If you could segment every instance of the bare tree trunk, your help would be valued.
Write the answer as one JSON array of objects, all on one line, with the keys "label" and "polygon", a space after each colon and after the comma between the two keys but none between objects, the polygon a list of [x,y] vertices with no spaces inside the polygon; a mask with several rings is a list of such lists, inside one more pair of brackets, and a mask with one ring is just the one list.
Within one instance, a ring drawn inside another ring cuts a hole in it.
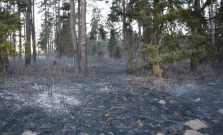
[{"label": "bare tree trunk", "polygon": [[77,38],[75,24],[76,24],[75,17],[75,7],[74,0],[70,0],[70,7],[71,11],[70,16],[70,26],[72,39],[73,49],[73,53],[75,68],[75,72],[81,73],[80,72],[80,64],[79,53],[79,49],[77,41]]},{"label": "bare tree trunk", "polygon": [[[191,59],[190,67],[190,71],[195,74],[197,73],[198,63],[198,57],[196,54],[192,56]],[[195,0],[195,6],[194,4],[195,10],[200,10],[201,6],[200,5],[200,0]]]},{"label": "bare tree trunk", "polygon": [[[215,32],[214,27],[214,21],[215,20],[211,19],[210,22],[211,34],[212,44],[216,43],[215,42],[214,36]],[[211,0],[211,5],[210,14],[210,18],[212,18],[213,18],[214,14],[213,11],[214,13],[213,8],[213,0]]]},{"label": "bare tree trunk", "polygon": [[128,73],[131,74],[132,74],[133,70],[132,68],[133,54],[132,46],[133,42],[131,36],[132,38],[132,33],[130,30],[126,33],[128,33],[127,36],[129,38],[127,43],[126,41],[127,46],[128,56]]},{"label": "bare tree trunk", "polygon": [[82,58],[81,60],[82,64],[81,62],[82,72],[85,76],[87,72],[87,51],[86,36],[86,0],[81,0],[82,4],[81,2],[81,25],[82,23],[81,28],[81,42],[82,52],[81,57],[82,55],[81,59]]},{"label": "bare tree trunk", "polygon": [[126,41],[126,28],[127,30],[126,22],[125,7],[125,0],[122,0],[123,15],[123,23],[122,21],[123,25],[123,42],[122,40],[123,47],[123,51],[124,55],[123,56],[124,64],[127,68],[127,72],[129,72],[128,69],[128,62],[127,58],[128,60],[128,55]]},{"label": "bare tree trunk", "polygon": [[33,50],[33,61],[36,62],[36,42],[35,27],[35,0],[33,0],[32,5],[33,3],[32,7],[33,5],[32,16],[32,36]]},{"label": "bare tree trunk", "polygon": [[[49,18],[47,15],[47,45],[48,43],[47,49],[48,55],[48,59],[50,59],[50,47],[51,49],[50,40],[50,34],[49,30],[50,32],[49,23]],[[48,9],[48,14],[49,12],[49,7]]]},{"label": "bare tree trunk", "polygon": [[[13,42],[13,47],[16,52],[16,34],[14,30],[13,35],[13,40],[12,38]],[[14,59],[15,59],[14,55],[13,58]]]},{"label": "bare tree trunk", "polygon": [[79,53],[79,57],[81,61],[81,2],[82,1],[78,0],[78,39]]},{"label": "bare tree trunk", "polygon": [[27,0],[27,5],[26,20],[26,37],[25,52],[25,66],[27,66],[31,64],[31,42],[30,44],[31,38],[31,17],[30,19],[31,15],[30,17],[31,9],[31,0]]},{"label": "bare tree trunk", "polygon": [[[46,32],[44,36],[46,37],[46,44],[45,42],[46,46],[46,50],[45,51],[46,55],[46,59],[50,58],[49,57],[49,37],[48,32],[49,34],[48,27],[48,23],[47,10],[47,0],[44,0],[44,5],[45,3],[44,7],[45,5],[45,20],[44,18],[45,32]],[[48,10],[49,12],[49,7]]]},{"label": "bare tree trunk", "polygon": [[124,0],[122,0],[123,14],[123,38],[124,54],[125,56],[124,61],[127,62],[128,72],[130,75],[132,72],[132,63],[133,57],[132,44],[131,40],[128,40],[127,42],[127,37],[131,38],[131,31],[129,31],[127,30],[126,15],[126,1]]},{"label": "bare tree trunk", "polygon": [[60,13],[60,4],[61,0],[58,0],[58,28],[59,32],[58,30],[59,34],[58,36],[59,36],[58,42],[59,54],[59,56],[60,60],[62,56],[62,52],[61,41],[61,26]]},{"label": "bare tree trunk", "polygon": [[[22,60],[22,28],[20,24],[19,26],[19,52],[20,60]],[[19,20],[21,20],[21,14],[19,10]]]},{"label": "bare tree trunk", "polygon": [[[13,47],[16,52],[16,31],[13,31],[13,40],[12,38],[13,42]],[[15,4],[13,7],[13,13],[15,13]],[[13,53],[13,59],[15,62],[15,55]]]},{"label": "bare tree trunk", "polygon": [[[141,41],[142,37],[142,31],[141,30],[142,26],[140,21],[138,21],[138,34],[137,45],[138,45],[136,53],[136,63],[139,64],[144,64],[142,63],[143,61],[143,55],[139,53],[141,52],[138,52],[142,49],[142,45]],[[138,67],[143,65],[137,65]]]}]

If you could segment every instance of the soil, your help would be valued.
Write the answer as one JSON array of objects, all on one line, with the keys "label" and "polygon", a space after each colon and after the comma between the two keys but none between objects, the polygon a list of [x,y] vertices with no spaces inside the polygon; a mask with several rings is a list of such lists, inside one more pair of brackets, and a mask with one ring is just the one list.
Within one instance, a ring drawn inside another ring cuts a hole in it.
[{"label": "soil", "polygon": [[191,120],[198,119],[206,123],[209,127],[198,130],[201,134],[218,135],[223,135],[223,115],[217,111],[223,108],[223,81],[221,65],[208,72],[203,71],[196,77],[188,74],[187,67],[178,68],[172,67],[165,67],[164,78],[163,82],[158,78],[152,75],[151,71],[135,72],[132,74],[127,74],[125,68],[120,61],[115,61],[104,59],[99,60],[93,59],[89,61],[88,75],[84,77],[80,74],[74,73],[71,62],[62,60],[55,64],[51,61],[40,60],[39,63],[25,69],[21,63],[17,62],[12,63],[12,73],[6,76],[1,75],[0,80],[0,134],[7,135],[21,134],[28,129],[38,134],[67,135],[67,134],[78,135],[84,134],[95,135],[103,134],[108,135],[155,135],[158,133],[162,133],[166,135],[183,135],[188,128],[184,123]]}]

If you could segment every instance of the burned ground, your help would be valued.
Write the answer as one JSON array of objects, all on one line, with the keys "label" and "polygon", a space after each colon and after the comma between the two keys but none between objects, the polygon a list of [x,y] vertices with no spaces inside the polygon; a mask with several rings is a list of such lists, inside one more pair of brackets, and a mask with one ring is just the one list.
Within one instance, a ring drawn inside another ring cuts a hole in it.
[{"label": "burned ground", "polygon": [[[200,133],[212,135],[223,135],[223,115],[217,111],[223,108],[223,78],[219,69],[208,74],[202,74],[197,77],[193,77],[183,70],[176,73],[176,69],[167,70],[165,74],[165,82],[161,83],[159,79],[148,73],[145,75],[141,73],[129,75],[125,72],[125,68],[118,62],[114,62],[106,60],[102,61],[95,61],[89,62],[89,72],[87,78],[74,73],[72,67],[68,64],[58,61],[58,65],[53,65],[52,61],[47,62],[43,61],[36,65],[25,70],[18,64],[14,63],[12,73],[6,76],[1,76],[0,91],[0,134],[22,134],[25,130],[30,130],[39,134],[84,134],[95,135],[101,134],[110,135],[120,135],[124,134],[133,135],[154,135],[158,133],[162,133],[166,135],[179,135],[184,134],[185,130],[190,129],[183,124],[190,120],[197,119],[205,121],[209,128],[199,129]],[[161,100],[165,100],[165,104],[158,103]]]}]

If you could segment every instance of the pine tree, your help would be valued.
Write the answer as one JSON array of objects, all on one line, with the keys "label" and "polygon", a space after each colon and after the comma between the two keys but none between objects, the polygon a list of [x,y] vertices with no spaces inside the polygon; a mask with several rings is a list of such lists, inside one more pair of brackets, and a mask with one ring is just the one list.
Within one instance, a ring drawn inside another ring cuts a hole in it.
[{"label": "pine tree", "polygon": [[26,37],[25,52],[25,66],[27,66],[31,65],[31,0],[27,0],[27,4],[26,19]]},{"label": "pine tree", "polygon": [[82,48],[81,55],[81,70],[84,75],[86,75],[87,71],[87,51],[86,36],[86,0],[81,0],[81,50]]},{"label": "pine tree", "polygon": [[77,38],[75,25],[76,23],[75,18],[76,20],[75,15],[75,7],[74,0],[70,0],[70,7],[71,11],[70,16],[70,22],[71,36],[72,36],[71,39],[72,37],[73,51],[74,52],[73,55],[74,59],[75,69],[79,74],[80,72],[80,64],[79,51],[79,47],[77,42]]},{"label": "pine tree", "polygon": [[35,0],[32,0],[32,38],[33,52],[33,61],[36,62],[36,41],[35,26]]}]

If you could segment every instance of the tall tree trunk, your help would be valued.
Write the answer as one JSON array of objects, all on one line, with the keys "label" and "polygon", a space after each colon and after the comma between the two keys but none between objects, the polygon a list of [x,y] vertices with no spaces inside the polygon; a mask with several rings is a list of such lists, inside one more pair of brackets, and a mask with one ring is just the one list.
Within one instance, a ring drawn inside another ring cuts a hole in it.
[{"label": "tall tree trunk", "polygon": [[200,0],[195,0],[195,7],[196,9],[200,9],[201,5],[200,7]]},{"label": "tall tree trunk", "polygon": [[[140,21],[138,19],[138,34],[137,45],[138,47],[137,48],[136,55],[137,59],[136,57],[137,62],[135,63],[139,64],[143,64],[139,62],[143,62],[143,55],[139,53],[141,52],[138,52],[142,49],[142,45],[141,41],[142,37],[142,31],[141,30],[142,26]],[[140,66],[142,65],[138,65],[136,66]]]},{"label": "tall tree trunk", "polygon": [[[192,54],[190,65],[190,71],[195,74],[197,73],[198,63],[198,56],[199,55],[195,54],[193,56]],[[201,6],[200,5],[200,0],[195,0],[195,6],[194,4],[195,10],[198,10],[196,11],[200,10]]]},{"label": "tall tree trunk", "polygon": [[33,61],[36,62],[36,43],[35,28],[35,0],[33,0],[32,5],[33,8],[32,13],[32,36],[33,50]]},{"label": "tall tree trunk", "polygon": [[[16,52],[16,34],[14,30],[13,35],[13,40],[12,38],[13,42],[13,47]],[[14,61],[15,60],[15,56],[13,56]]]},{"label": "tall tree trunk", "polygon": [[70,7],[71,11],[70,16],[70,26],[72,39],[73,49],[73,55],[74,59],[75,71],[76,72],[80,73],[80,64],[79,53],[79,49],[77,41],[77,38],[75,24],[76,24],[75,17],[75,7],[74,0],[70,0]]},{"label": "tall tree trunk", "polygon": [[[49,22],[49,18],[47,15],[47,45],[48,43],[47,49],[48,55],[48,59],[50,59],[50,47],[51,49],[50,42],[50,33]],[[49,7],[48,9],[48,14],[49,12]]]},{"label": "tall tree trunk", "polygon": [[81,0],[78,0],[78,39],[79,53],[79,57],[81,60]]},{"label": "tall tree trunk", "polygon": [[126,40],[128,55],[127,53],[128,59],[128,73],[131,74],[132,74],[133,71],[132,66],[133,56],[132,43],[133,45],[132,32],[131,33],[130,29],[127,31],[125,32],[127,32],[126,37],[127,35],[126,39],[129,38],[127,42]]},{"label": "tall tree trunk", "polygon": [[45,35],[44,35],[46,38],[46,44],[45,42],[46,46],[46,50],[45,51],[46,55],[46,59],[48,59],[48,31],[47,18],[47,0],[44,0],[44,5],[45,3],[44,7],[45,5],[45,17],[44,21],[45,29]]},{"label": "tall tree trunk", "polygon": [[[215,42],[214,36],[215,32],[214,27],[214,20],[212,19],[210,21],[211,34],[212,44],[216,43]],[[211,0],[211,5],[210,14],[210,18],[214,18],[213,17],[214,15],[213,4],[213,0]]]},{"label": "tall tree trunk", "polygon": [[31,17],[30,19],[31,15],[30,17],[31,9],[31,0],[27,0],[27,5],[26,20],[26,37],[25,52],[25,66],[27,66],[31,64],[31,42],[30,44],[31,38]]},{"label": "tall tree trunk", "polygon": [[[22,60],[22,27],[23,26],[19,25],[19,52],[20,60]],[[21,13],[19,10],[19,19],[21,22]]]},{"label": "tall tree trunk", "polygon": [[58,0],[58,33],[59,31],[58,36],[59,36],[58,41],[59,57],[61,60],[62,55],[62,51],[61,42],[61,26],[60,13],[60,4],[61,0]]},{"label": "tall tree trunk", "polygon": [[[13,31],[13,40],[12,38],[13,44],[13,48],[16,52],[16,31]],[[13,15],[15,12],[15,4],[13,7]],[[15,62],[15,54],[13,54],[13,59]]]},{"label": "tall tree trunk", "polygon": [[86,36],[86,0],[81,0],[81,25],[82,23],[81,28],[81,45],[82,49],[81,47],[82,51],[81,56],[82,56],[81,63],[82,72],[85,76],[87,72],[87,51]]},{"label": "tall tree trunk", "polygon": [[127,30],[126,15],[126,5],[125,0],[122,0],[123,16],[123,39],[124,55],[124,61],[127,62],[127,70],[128,68],[127,72],[130,73],[132,73],[132,62],[131,57],[132,59],[131,52],[133,51],[129,50],[133,48],[130,48],[130,44],[132,43],[128,42],[127,41],[127,33],[129,33]]}]

